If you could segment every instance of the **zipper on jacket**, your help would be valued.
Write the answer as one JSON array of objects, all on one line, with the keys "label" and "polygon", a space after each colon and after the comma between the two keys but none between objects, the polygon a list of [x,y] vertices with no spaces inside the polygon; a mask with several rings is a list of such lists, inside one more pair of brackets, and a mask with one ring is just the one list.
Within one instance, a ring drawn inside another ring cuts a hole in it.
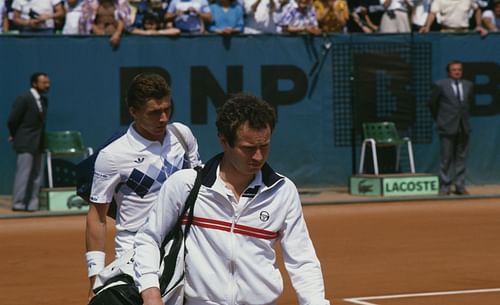
[{"label": "zipper on jacket", "polygon": [[[236,222],[237,217],[238,217],[236,213],[235,214],[234,212],[232,223],[231,222],[230,235],[231,233],[230,240],[231,255],[230,260],[230,284],[229,282],[230,288],[230,300],[229,304],[231,305],[235,305],[236,303],[236,296],[235,269],[235,237],[234,230]],[[233,206],[233,211],[235,212],[235,210]]]}]

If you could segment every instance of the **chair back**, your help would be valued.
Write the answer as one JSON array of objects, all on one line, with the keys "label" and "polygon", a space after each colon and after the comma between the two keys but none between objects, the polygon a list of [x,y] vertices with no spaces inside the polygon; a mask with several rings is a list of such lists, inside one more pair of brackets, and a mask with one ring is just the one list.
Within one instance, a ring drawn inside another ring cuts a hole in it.
[{"label": "chair back", "polygon": [[50,151],[53,154],[86,154],[86,148],[83,143],[80,131],[70,130],[67,131],[53,131],[45,133],[45,149]]},{"label": "chair back", "polygon": [[394,122],[372,122],[368,123],[363,123],[363,130],[364,138],[371,138],[375,140],[377,145],[394,145],[401,144],[402,141],[396,128]]},{"label": "chair back", "polygon": [[68,160],[60,158],[56,158],[51,160],[52,170],[52,183],[54,187],[72,187],[76,185],[76,167],[74,163]]}]

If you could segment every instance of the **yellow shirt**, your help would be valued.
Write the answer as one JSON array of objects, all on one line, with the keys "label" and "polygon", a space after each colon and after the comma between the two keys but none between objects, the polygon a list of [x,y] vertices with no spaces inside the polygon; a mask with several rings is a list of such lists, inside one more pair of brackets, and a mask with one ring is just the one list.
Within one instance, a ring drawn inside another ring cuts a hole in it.
[{"label": "yellow shirt", "polygon": [[[345,24],[349,17],[349,13],[348,6],[345,0],[314,0],[313,2],[320,27],[323,32],[341,32]],[[327,10],[327,6],[329,6],[332,1],[334,10]],[[342,16],[344,20],[339,19],[338,15]]]}]

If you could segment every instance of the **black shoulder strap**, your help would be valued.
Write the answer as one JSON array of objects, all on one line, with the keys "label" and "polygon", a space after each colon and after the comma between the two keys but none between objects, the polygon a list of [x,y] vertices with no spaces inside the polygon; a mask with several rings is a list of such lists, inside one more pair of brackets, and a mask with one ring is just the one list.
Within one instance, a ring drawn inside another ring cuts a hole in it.
[{"label": "black shoulder strap", "polygon": [[171,230],[169,234],[166,235],[162,243],[160,251],[162,251],[165,246],[171,239],[173,234],[177,231],[179,231],[182,225],[182,219],[185,214],[188,213],[188,219],[184,231],[184,240],[189,232],[193,219],[195,202],[197,198],[198,193],[202,183],[203,178],[205,171],[200,167],[196,167],[197,175],[193,186],[185,202],[184,207],[177,222]]},{"label": "black shoulder strap", "polygon": [[184,232],[184,239],[186,239],[193,221],[194,213],[194,208],[197,197],[201,186],[205,171],[201,168],[200,167],[196,167],[197,175],[195,182],[191,191],[187,198],[185,203],[186,207],[184,209],[189,209],[188,219]]},{"label": "black shoulder strap", "polygon": [[[196,167],[197,174],[195,182],[187,198],[183,209],[175,225],[165,237],[162,242],[160,249],[160,256],[162,259],[164,268],[159,278],[160,290],[163,295],[173,277],[176,268],[180,268],[184,266],[177,266],[176,261],[181,247],[185,247],[185,240],[189,232],[193,219],[195,202],[205,174],[207,170],[203,170],[199,167]],[[183,232],[182,227],[182,219],[187,212],[188,214],[188,219]],[[169,252],[166,253],[165,247],[171,240],[172,242]],[[184,256],[186,252],[184,249]]]}]

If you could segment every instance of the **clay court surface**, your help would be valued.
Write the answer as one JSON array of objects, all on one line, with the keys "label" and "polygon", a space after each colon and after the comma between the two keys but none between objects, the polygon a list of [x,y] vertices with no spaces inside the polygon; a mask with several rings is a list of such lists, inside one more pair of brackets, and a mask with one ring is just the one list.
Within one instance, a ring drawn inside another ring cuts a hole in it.
[{"label": "clay court surface", "polygon": [[[460,200],[419,201],[322,205],[309,205],[304,207],[305,216],[322,265],[325,278],[327,296],[333,304],[392,305],[498,305],[500,298],[500,198]],[[84,238],[85,216],[70,216],[0,219],[0,305],[86,305],[87,280],[84,259]],[[285,293],[278,303],[284,305],[298,304],[287,279]]]}]

